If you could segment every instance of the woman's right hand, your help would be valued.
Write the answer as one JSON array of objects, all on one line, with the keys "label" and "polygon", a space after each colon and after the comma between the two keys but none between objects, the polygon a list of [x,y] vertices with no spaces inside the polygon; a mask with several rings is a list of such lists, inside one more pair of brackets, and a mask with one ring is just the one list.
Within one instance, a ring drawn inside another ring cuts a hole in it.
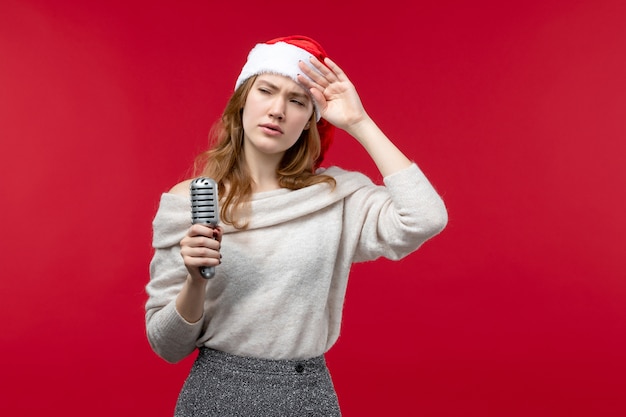
[{"label": "woman's right hand", "polygon": [[194,224],[189,229],[187,233],[180,243],[181,248],[180,252],[190,276],[194,281],[199,280],[206,281],[200,273],[200,267],[215,267],[221,263],[221,259],[220,251],[222,236],[222,230],[219,226],[214,228],[201,224]]}]

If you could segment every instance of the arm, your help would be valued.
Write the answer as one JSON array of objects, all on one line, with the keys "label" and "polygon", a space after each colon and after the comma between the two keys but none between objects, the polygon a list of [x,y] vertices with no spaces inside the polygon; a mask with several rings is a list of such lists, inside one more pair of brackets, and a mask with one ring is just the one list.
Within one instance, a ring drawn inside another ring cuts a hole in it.
[{"label": "arm", "polygon": [[[201,319],[204,313],[204,304],[207,280],[202,277],[198,269],[203,266],[216,266],[219,262],[219,251],[222,234],[220,228],[213,229],[204,225],[196,224],[191,226],[187,233],[180,243],[180,254],[189,273],[181,290],[176,299],[176,311],[187,321],[193,323]],[[188,180],[177,185],[171,189],[170,193],[188,197],[190,181]]]},{"label": "arm", "polygon": [[215,266],[219,264],[219,252],[222,233],[220,228],[213,229],[204,225],[196,224],[191,227],[186,235],[180,243],[181,249],[181,255],[189,273],[181,290],[176,299],[176,309],[181,316],[187,321],[192,322],[196,322],[201,319],[204,313],[204,305],[206,290],[207,279],[203,278],[200,273],[200,266]]},{"label": "arm", "polygon": [[395,146],[379,128],[369,116],[367,118],[359,122],[346,131],[361,143],[377,166],[383,177],[386,177],[406,168],[411,165],[411,161]]},{"label": "arm", "polygon": [[447,223],[447,213],[442,200],[422,172],[384,134],[366,112],[355,88],[346,75],[332,60],[326,58],[324,64],[312,57],[311,64],[319,71],[315,71],[300,62],[300,68],[307,77],[299,76],[298,80],[309,89],[320,110],[322,117],[335,126],[344,130],[356,139],[366,150],[384,177],[386,186],[353,194],[345,203],[354,206],[357,210],[346,210],[349,224],[354,224],[358,240],[354,257],[356,261],[374,259],[380,255],[392,259],[398,259],[417,249],[421,244],[441,231]]},{"label": "arm", "polygon": [[[200,277],[194,278],[190,275],[198,273],[196,266],[205,265],[209,266],[218,264],[219,253],[212,249],[205,249],[214,253],[206,259],[192,259],[186,263],[193,263],[193,268],[187,266],[182,255],[183,249],[182,241],[187,242],[192,234],[190,226],[190,203],[187,188],[186,195],[181,195],[173,189],[170,193],[163,194],[153,225],[153,246],[155,250],[150,267],[150,281],[146,287],[149,298],[146,304],[146,327],[148,340],[156,353],[169,362],[177,362],[193,352],[202,331],[206,280]],[[218,241],[211,239],[210,245],[219,248],[221,229],[218,233]],[[206,228],[212,236],[213,230]]]}]

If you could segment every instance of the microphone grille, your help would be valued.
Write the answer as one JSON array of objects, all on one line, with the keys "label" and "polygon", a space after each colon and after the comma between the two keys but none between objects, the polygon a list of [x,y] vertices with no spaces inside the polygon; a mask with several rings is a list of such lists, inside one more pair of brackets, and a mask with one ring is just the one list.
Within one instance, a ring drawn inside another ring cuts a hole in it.
[{"label": "microphone grille", "polygon": [[193,180],[190,186],[192,223],[196,223],[216,225],[219,221],[218,194],[217,183],[212,178],[200,177]]}]

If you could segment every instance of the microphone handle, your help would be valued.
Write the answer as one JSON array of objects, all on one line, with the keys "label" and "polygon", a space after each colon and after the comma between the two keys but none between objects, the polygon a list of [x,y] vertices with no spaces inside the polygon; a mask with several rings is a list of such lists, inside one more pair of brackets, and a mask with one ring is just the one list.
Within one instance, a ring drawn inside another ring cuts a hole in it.
[{"label": "microphone handle", "polygon": [[215,274],[215,267],[211,266],[207,266],[209,267],[200,267],[200,272],[203,278],[208,279],[212,278]]}]

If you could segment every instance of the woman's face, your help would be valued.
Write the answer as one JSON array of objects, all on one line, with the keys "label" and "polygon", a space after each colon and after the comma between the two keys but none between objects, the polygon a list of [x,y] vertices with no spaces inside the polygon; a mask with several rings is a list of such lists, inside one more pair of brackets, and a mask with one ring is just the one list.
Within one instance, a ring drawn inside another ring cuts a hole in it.
[{"label": "woman's face", "polygon": [[247,96],[243,110],[242,119],[244,134],[244,147],[247,157],[257,154],[266,156],[273,155],[279,161],[285,151],[295,144],[304,129],[308,129],[313,110],[313,103],[311,98],[301,86],[288,77],[272,74],[260,74],[255,80]]}]

